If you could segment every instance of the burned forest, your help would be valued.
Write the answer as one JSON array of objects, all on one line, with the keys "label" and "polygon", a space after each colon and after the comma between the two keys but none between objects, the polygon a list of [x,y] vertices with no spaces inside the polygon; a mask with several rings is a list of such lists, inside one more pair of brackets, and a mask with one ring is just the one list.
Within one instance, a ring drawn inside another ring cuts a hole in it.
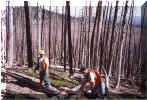
[{"label": "burned forest", "polygon": [[[92,69],[98,72],[101,76],[105,84],[107,90],[107,94],[104,98],[110,99],[125,98],[144,98],[147,92],[144,87],[146,87],[144,80],[143,82],[144,73],[142,73],[143,69],[145,65],[144,50],[143,52],[145,40],[142,34],[141,25],[135,25],[135,14],[137,13],[135,9],[137,8],[134,4],[135,1],[124,1],[122,6],[119,5],[120,1],[115,1],[115,7],[109,0],[104,6],[103,3],[105,3],[101,0],[97,2],[97,6],[90,5],[81,7],[81,9],[77,11],[77,7],[71,6],[71,1],[66,1],[66,6],[40,6],[38,2],[36,6],[30,6],[29,1],[24,1],[24,6],[11,6],[9,1],[7,2],[6,9],[4,12],[4,16],[1,19],[1,25],[6,28],[1,28],[1,56],[0,60],[2,67],[2,82],[6,82],[6,89],[4,98],[39,98],[60,97],[63,91],[70,94],[69,98],[76,97],[78,98],[78,94],[74,94],[73,91],[77,89],[81,83],[79,71],[82,65],[87,69]],[[39,71],[34,72],[34,70],[40,61],[39,58],[39,54],[40,50],[44,50],[45,55],[48,59],[49,67],[48,66],[49,74],[49,80],[53,90],[57,92],[55,94],[51,91],[47,91],[43,86],[42,90],[39,90]],[[38,97],[33,94],[39,94],[39,97]]]}]

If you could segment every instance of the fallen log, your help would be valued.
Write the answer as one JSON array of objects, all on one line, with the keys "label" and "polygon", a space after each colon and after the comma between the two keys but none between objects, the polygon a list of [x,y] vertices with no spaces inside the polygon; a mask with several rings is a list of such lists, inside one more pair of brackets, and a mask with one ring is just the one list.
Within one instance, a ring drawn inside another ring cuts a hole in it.
[{"label": "fallen log", "polygon": [[34,82],[32,79],[24,77],[16,73],[12,72],[5,72],[5,74],[14,78],[20,83],[24,85],[25,88],[25,86],[30,88],[34,90],[43,92],[47,95],[50,96],[54,96],[58,94],[59,92],[59,90],[51,86],[51,88],[47,89],[47,88],[43,86],[39,86],[41,85],[37,82]]}]

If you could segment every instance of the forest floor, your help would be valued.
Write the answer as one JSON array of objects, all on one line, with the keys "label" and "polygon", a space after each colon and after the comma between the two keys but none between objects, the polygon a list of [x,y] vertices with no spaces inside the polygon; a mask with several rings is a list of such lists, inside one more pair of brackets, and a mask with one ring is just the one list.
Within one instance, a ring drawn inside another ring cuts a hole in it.
[{"label": "forest floor", "polygon": [[[7,92],[5,97],[3,98],[10,98],[17,99],[21,98],[26,99],[35,99],[42,98],[40,99],[47,98],[57,98],[57,96],[50,96],[50,97],[45,93],[41,91],[40,91],[39,87],[36,87],[36,89],[32,88],[26,84],[24,84],[20,82],[16,79],[10,76],[7,76],[6,81],[7,79]],[[51,85],[59,90],[61,89],[61,87],[68,89],[71,89],[79,85],[79,82],[68,77],[70,75],[66,72],[52,69],[50,71],[50,77]],[[108,98],[118,99],[121,98],[142,98],[141,93],[139,91],[139,87],[130,85],[126,83],[125,84],[121,84],[120,88],[118,89],[109,88],[109,96]],[[13,69],[7,69],[8,71],[17,73],[21,76],[26,77],[24,78],[29,78],[34,81],[34,82],[39,83],[39,75],[38,73],[34,73],[32,69],[28,69],[27,67],[17,66],[18,67],[13,67]],[[69,98],[79,98],[79,95],[74,95]],[[110,82],[110,87],[113,87],[113,82]]]}]

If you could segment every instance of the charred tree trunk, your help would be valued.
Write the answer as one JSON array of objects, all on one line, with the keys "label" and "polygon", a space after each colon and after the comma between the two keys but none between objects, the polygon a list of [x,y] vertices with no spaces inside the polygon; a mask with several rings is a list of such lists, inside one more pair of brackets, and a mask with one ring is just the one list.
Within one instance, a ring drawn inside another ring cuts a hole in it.
[{"label": "charred tree trunk", "polygon": [[118,72],[117,83],[116,88],[119,88],[120,84],[120,79],[122,66],[122,61],[123,57],[122,54],[124,46],[125,39],[124,36],[124,27],[126,22],[124,21],[126,21],[126,17],[128,8],[128,1],[126,1],[126,3],[123,17],[122,23],[121,36],[121,43],[122,41],[121,46],[120,56],[119,65]]},{"label": "charred tree trunk", "polygon": [[[2,51],[2,37],[1,39],[2,31],[2,16],[0,14],[0,25],[1,23],[0,30],[0,68],[2,68],[2,54],[3,56]],[[0,83],[1,85],[1,81],[0,79]],[[0,76],[1,78],[1,73]],[[1,92],[0,94],[1,96]]]},{"label": "charred tree trunk", "polygon": [[63,60],[63,51],[64,43],[63,45],[64,41],[63,43],[64,35],[64,14],[63,16],[64,11],[64,7],[62,7],[62,26],[61,39],[61,48],[60,46],[61,50],[61,66],[63,61],[62,58]]},{"label": "charred tree trunk", "polygon": [[66,73],[66,38],[67,26],[67,8],[66,6],[65,13],[65,17],[64,30],[64,70]]},{"label": "charred tree trunk", "polygon": [[6,57],[7,63],[11,66],[13,63],[13,7],[11,6],[10,8],[9,3],[8,1],[7,15],[7,22],[8,20],[7,25],[7,32],[6,36],[7,34],[7,39],[6,52]]},{"label": "charred tree trunk", "polygon": [[[98,48],[98,44],[101,44],[98,42],[103,42],[98,38],[100,38],[102,34],[101,33],[103,32],[100,32],[101,26],[102,26],[101,21],[102,17],[101,19],[102,15],[101,12],[102,14],[102,1],[99,1],[98,8],[98,16],[97,21],[98,19],[97,26],[97,34],[95,35],[95,39],[94,43],[95,41],[94,46],[93,51],[94,49],[93,54],[93,66],[97,66],[96,65],[97,56],[96,56],[98,53],[99,52],[103,53],[101,52],[102,50],[99,51]],[[97,53],[97,51],[98,51],[98,52]]]},{"label": "charred tree trunk", "polygon": [[10,49],[9,54],[9,64],[12,65],[13,63],[13,34],[14,36],[13,31],[13,7],[10,7],[10,24],[9,22],[10,26],[9,28],[11,29],[9,29],[10,31],[9,30],[10,34],[9,32],[10,38],[9,44],[10,42],[9,47],[9,51]]},{"label": "charred tree trunk", "polygon": [[45,49],[44,39],[46,38],[42,37],[45,35],[43,34],[44,28],[44,22],[45,10],[43,6],[42,13],[42,17],[41,30],[41,42],[40,40],[41,44],[41,49]]},{"label": "charred tree trunk", "polygon": [[146,28],[147,30],[147,18],[146,20],[147,16],[147,12],[146,14],[147,8],[147,2],[142,6],[141,11],[141,18],[142,16],[141,25],[141,35],[142,33],[141,37],[141,41],[142,45],[141,43],[142,48],[141,46],[142,52],[142,62],[141,75],[142,77],[141,90],[145,97],[147,98],[147,74],[146,76],[147,70],[147,66],[146,68],[147,64],[147,60],[146,62],[147,56],[146,57],[147,53],[147,38],[146,40],[147,36],[147,33],[146,35],[147,31]]},{"label": "charred tree trunk", "polygon": [[[118,2],[120,1],[116,1],[116,5],[115,10],[113,21],[112,28],[112,32],[110,40],[111,38],[110,43],[110,47],[109,54],[108,58],[109,56],[108,60],[108,64],[112,63],[111,62],[112,53],[112,49],[114,41],[114,32],[116,25],[115,25],[117,20],[118,10]],[[108,66],[107,65],[107,67],[108,67]]]},{"label": "charred tree trunk", "polygon": [[9,1],[7,2],[8,4],[6,8],[6,28],[7,26],[6,30],[6,34],[7,32],[6,37],[6,61],[8,64],[8,58],[10,57],[8,57],[9,43],[9,37],[10,39],[9,33],[10,35],[9,28],[9,20],[10,12]]},{"label": "charred tree trunk", "polygon": [[51,5],[50,7],[49,10],[50,8],[49,15],[49,34],[48,32],[49,38],[48,43],[49,47],[48,45],[49,53],[48,51],[49,55],[49,66],[50,64],[50,55],[51,57],[50,53],[51,49],[50,51],[51,47]]},{"label": "charred tree trunk", "polygon": [[38,13],[37,24],[38,22],[37,29],[38,27],[37,31],[38,30],[37,34],[38,32],[38,50],[41,50],[42,49],[41,42],[41,20],[42,22],[41,16],[42,12],[41,14],[41,9],[42,8],[38,7]]},{"label": "charred tree trunk", "polygon": [[22,24],[21,22],[22,26],[21,28],[22,28],[22,34],[21,47],[21,54],[22,58],[20,59],[22,59],[21,64],[24,65],[25,64],[24,61],[24,56],[23,58],[24,54],[23,56],[24,50],[24,40],[25,34],[25,30],[23,30],[24,26],[25,28],[25,24],[24,21],[25,23],[24,16],[24,12],[22,11],[24,11],[22,7],[21,12],[21,16]]},{"label": "charred tree trunk", "polygon": [[67,11],[67,23],[68,27],[67,25],[68,29],[68,48],[69,52],[68,50],[69,56],[69,68],[70,66],[69,72],[71,76],[73,73],[73,71],[72,66],[73,68],[72,63],[72,48],[71,35],[71,26],[70,13],[70,2],[68,1],[66,1]]},{"label": "charred tree trunk", "polygon": [[[90,61],[90,56],[89,55],[91,55],[89,54],[89,34],[90,34],[90,27],[92,26],[90,25],[91,23],[90,23],[90,20],[91,20],[92,8],[90,3],[90,6],[89,6],[89,19],[88,19],[88,37],[87,37],[88,39],[87,39],[87,61],[86,61],[86,66],[91,66],[89,65],[91,63],[89,62]],[[91,2],[90,2],[91,3]]]},{"label": "charred tree trunk", "polygon": [[26,32],[27,46],[27,57],[28,63],[28,67],[33,67],[33,63],[32,54],[32,43],[30,29],[30,23],[29,12],[28,1],[24,1],[25,14],[26,22]]},{"label": "charred tree trunk", "polygon": [[90,65],[93,66],[93,51],[94,47],[93,49],[94,44],[94,40],[95,32],[96,25],[98,16],[98,9],[99,1],[97,7],[96,12],[96,16],[93,29],[91,39],[90,52]]}]

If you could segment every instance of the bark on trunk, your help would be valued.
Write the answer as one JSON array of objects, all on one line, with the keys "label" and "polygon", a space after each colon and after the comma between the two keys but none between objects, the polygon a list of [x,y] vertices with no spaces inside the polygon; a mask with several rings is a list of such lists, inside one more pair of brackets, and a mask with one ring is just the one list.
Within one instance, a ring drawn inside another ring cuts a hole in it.
[{"label": "bark on trunk", "polygon": [[65,13],[65,17],[64,30],[64,72],[66,72],[66,37],[67,25],[67,8],[66,6]]},{"label": "bark on trunk", "polygon": [[122,23],[121,36],[120,35],[121,40],[119,40],[123,42],[121,43],[121,47],[120,51],[121,49],[120,54],[119,65],[118,72],[117,83],[116,88],[119,88],[120,84],[120,79],[122,66],[123,54],[123,50],[125,43],[125,38],[126,40],[124,32],[124,27],[126,22],[126,18],[128,7],[128,1],[126,1],[124,13]]},{"label": "bark on trunk", "polygon": [[69,65],[70,69],[69,72],[71,76],[73,74],[73,70],[72,67],[73,67],[72,63],[73,65],[72,60],[72,48],[71,35],[71,28],[70,15],[70,2],[68,1],[66,2],[67,10],[67,23],[68,27],[67,25],[68,29],[68,48],[69,52],[68,50],[69,54]]},{"label": "bark on trunk", "polygon": [[90,51],[90,65],[93,66],[93,51],[94,47],[93,49],[94,44],[94,40],[95,32],[96,24],[98,16],[98,9],[99,11],[98,6],[100,1],[99,0],[96,11],[96,16],[93,29],[91,38]]},{"label": "bark on trunk", "polygon": [[29,12],[28,1],[24,1],[25,14],[26,22],[26,32],[27,46],[27,57],[28,63],[28,67],[33,67],[33,63],[32,54],[32,43],[30,29],[30,23]]},{"label": "bark on trunk", "polygon": [[7,51],[6,54],[7,52],[6,56],[7,62],[11,67],[13,63],[13,7],[11,7],[10,8],[9,3],[8,1],[7,15],[7,22],[8,20],[7,25],[7,41],[6,50]]},{"label": "bark on trunk", "polygon": [[13,7],[10,7],[10,21],[9,26],[10,24],[9,29],[10,27],[9,31],[10,33],[9,34],[10,38],[9,43],[9,47],[8,60],[9,58],[8,62],[11,66],[13,63]]},{"label": "bark on trunk", "polygon": [[147,38],[146,40],[147,36],[147,33],[146,35],[147,31],[147,12],[146,14],[147,8],[147,2],[142,6],[141,11],[141,18],[142,16],[141,25],[141,35],[142,33],[141,37],[141,41],[142,45],[141,43],[142,48],[141,46],[142,52],[142,62],[141,75],[142,77],[141,90],[145,97],[147,98],[147,74],[146,76],[147,70],[147,66],[146,68],[147,64],[147,60],[146,62],[147,56],[146,57],[147,53]]},{"label": "bark on trunk", "polygon": [[48,8],[50,9],[49,14],[49,34],[48,32],[49,36],[48,44],[49,46],[48,45],[49,54],[49,66],[50,64],[50,59],[51,53],[50,55],[51,47],[51,6]]},{"label": "bark on trunk", "polygon": [[122,56],[123,52],[124,44],[124,38],[123,41],[121,45],[120,58],[119,62],[118,75],[117,73],[118,77],[117,75],[118,79],[117,77],[117,83],[116,88],[119,88],[120,84],[120,80],[121,72],[122,65],[123,55]]}]

